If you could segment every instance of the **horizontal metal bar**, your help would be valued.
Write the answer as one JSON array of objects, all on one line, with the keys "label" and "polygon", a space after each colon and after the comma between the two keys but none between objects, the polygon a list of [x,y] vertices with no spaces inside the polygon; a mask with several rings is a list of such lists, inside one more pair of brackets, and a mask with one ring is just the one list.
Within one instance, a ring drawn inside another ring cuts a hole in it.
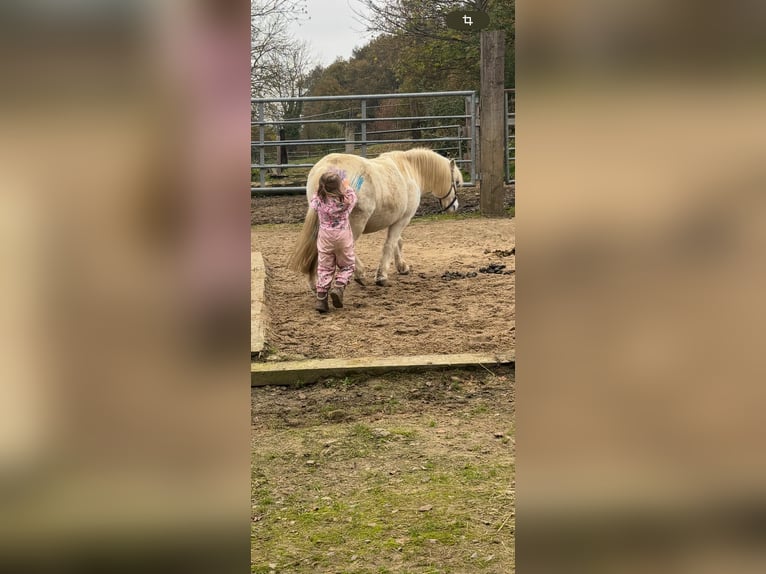
[{"label": "horizontal metal bar", "polygon": [[251,196],[258,195],[299,195],[305,193],[307,187],[290,187],[286,186],[284,187],[268,187],[264,188],[256,187],[251,187]]},{"label": "horizontal metal bar", "polygon": [[436,119],[470,119],[471,115],[441,115],[437,116],[414,116],[371,118],[333,118],[314,120],[305,120],[298,118],[294,119],[276,120],[251,121],[251,126],[270,125],[318,124],[335,123],[360,123],[364,122],[369,123],[380,121],[406,121]]},{"label": "horizontal metal bar", "polygon": [[[278,163],[273,163],[269,164],[251,164],[251,169],[261,169],[280,168],[284,169],[293,168],[299,168],[312,167],[316,164],[303,163],[305,164],[294,164],[290,163],[286,164]],[[469,160],[455,159],[456,163],[463,164],[467,163],[469,164],[472,162]],[[442,148],[441,151],[452,149],[459,149],[457,148]]]},{"label": "horizontal metal bar", "polygon": [[298,168],[313,167],[314,165],[313,163],[297,164],[278,164],[251,164],[251,169],[264,169],[285,167]]},{"label": "horizontal metal bar", "polygon": [[403,132],[415,130],[442,129],[453,129],[461,126],[455,125],[445,125],[443,126],[434,126],[412,127],[398,129],[384,130],[372,130],[374,131],[367,130],[367,135],[371,134],[394,133]]},{"label": "horizontal metal bar", "polygon": [[[320,140],[266,140],[262,142],[251,140],[251,147],[289,145],[307,145],[314,142],[320,142],[344,144],[361,143],[362,139],[346,140],[342,138],[325,138]],[[388,130],[384,130],[366,131],[367,135],[373,134],[394,133],[416,130],[443,129],[453,129],[461,126],[455,125],[448,125],[446,126],[429,126]],[[465,136],[460,138],[462,140],[469,140],[469,137]],[[457,141],[458,138],[450,138],[448,139]],[[376,141],[368,139],[367,142]],[[398,141],[406,141],[404,140],[395,140]],[[354,135],[358,135],[357,131]]]},{"label": "horizontal metal bar", "polygon": [[[369,146],[378,144],[401,143],[439,142],[464,141],[469,141],[471,137],[440,137],[438,138],[400,139],[378,140],[372,140],[368,139],[365,143]],[[354,143],[362,143],[359,139]]]},{"label": "horizontal metal bar", "polygon": [[287,102],[306,101],[319,101],[352,100],[386,99],[431,97],[468,96],[475,93],[475,91],[450,91],[446,92],[430,92],[408,93],[386,94],[366,94],[352,95],[318,96],[287,97],[265,98],[251,98],[251,103]]},{"label": "horizontal metal bar", "polygon": [[[306,186],[301,187],[286,186],[284,187],[251,187],[251,196],[268,195],[301,195],[306,193]],[[463,183],[461,187],[471,187],[475,186],[475,182],[471,181],[467,181]]]},{"label": "horizontal metal bar", "polygon": [[251,142],[251,148],[262,148],[284,146],[316,146],[324,144],[352,144],[359,145],[364,144],[368,145],[396,143],[440,142],[439,141],[449,142],[454,141],[470,141],[471,137],[441,137],[439,138],[399,139],[377,140],[368,139],[364,141],[360,140],[326,139],[318,140],[276,140],[261,142]]},{"label": "horizontal metal bar", "polygon": [[315,145],[319,143],[334,144],[354,143],[354,139],[348,141],[343,138],[326,138],[328,139],[304,140],[267,140],[262,142],[258,141],[251,141],[251,147],[270,147],[302,145]]}]

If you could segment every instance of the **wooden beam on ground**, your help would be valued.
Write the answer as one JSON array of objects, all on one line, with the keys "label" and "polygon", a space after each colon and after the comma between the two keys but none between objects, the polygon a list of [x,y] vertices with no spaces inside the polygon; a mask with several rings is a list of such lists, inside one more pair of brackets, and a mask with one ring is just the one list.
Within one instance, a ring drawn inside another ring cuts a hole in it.
[{"label": "wooden beam on ground", "polygon": [[515,364],[515,354],[467,354],[429,355],[398,357],[373,357],[350,359],[324,359],[276,362],[251,362],[251,386],[280,385],[290,385],[312,383],[322,378],[342,376],[358,373],[380,374],[395,371],[416,371],[443,368],[456,368]]},{"label": "wooden beam on ground", "polygon": [[480,211],[483,216],[504,216],[504,175],[505,126],[504,87],[505,32],[501,30],[482,31],[480,35],[481,63],[480,124]]},{"label": "wooden beam on ground", "polygon": [[265,306],[264,302],[265,280],[265,265],[261,253],[256,251],[251,251],[251,356],[259,354],[263,351],[265,344]]}]

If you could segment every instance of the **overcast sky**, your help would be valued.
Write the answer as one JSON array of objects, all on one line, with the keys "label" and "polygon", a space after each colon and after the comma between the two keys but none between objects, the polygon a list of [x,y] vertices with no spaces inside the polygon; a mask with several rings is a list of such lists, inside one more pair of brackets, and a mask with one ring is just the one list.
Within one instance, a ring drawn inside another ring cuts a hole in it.
[{"label": "overcast sky", "polygon": [[372,38],[371,34],[363,32],[363,26],[355,21],[352,9],[359,11],[363,9],[359,0],[307,0],[308,17],[303,17],[300,21],[292,23],[292,30],[296,37],[304,39],[308,41],[313,50],[316,63],[325,66],[329,65],[339,57],[349,59],[354,48],[363,46]]}]

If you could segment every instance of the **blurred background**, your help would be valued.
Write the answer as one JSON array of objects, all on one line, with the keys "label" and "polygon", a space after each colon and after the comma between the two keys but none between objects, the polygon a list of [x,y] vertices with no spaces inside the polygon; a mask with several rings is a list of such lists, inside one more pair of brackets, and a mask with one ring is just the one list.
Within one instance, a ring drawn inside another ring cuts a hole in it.
[{"label": "blurred background", "polygon": [[766,97],[763,2],[520,2],[517,15],[517,204],[519,257],[517,261],[518,457],[517,559],[519,572],[761,572],[765,569],[766,459],[763,448],[766,366],[763,359],[766,224]]},{"label": "blurred background", "polygon": [[[249,377],[247,373],[249,102],[244,1],[8,1],[0,9],[0,118],[0,286],[0,563],[6,571],[242,571],[249,562]],[[518,564],[522,572],[763,572],[766,510],[763,403],[764,250],[766,103],[763,3],[751,1],[615,2],[522,2],[517,13],[518,225],[521,265],[517,263],[518,451]]]},{"label": "blurred background", "polygon": [[24,1],[4,2],[0,8],[0,122],[0,268],[0,571],[242,571],[249,562],[249,361],[249,225],[248,221],[249,119],[247,3],[243,1]]}]

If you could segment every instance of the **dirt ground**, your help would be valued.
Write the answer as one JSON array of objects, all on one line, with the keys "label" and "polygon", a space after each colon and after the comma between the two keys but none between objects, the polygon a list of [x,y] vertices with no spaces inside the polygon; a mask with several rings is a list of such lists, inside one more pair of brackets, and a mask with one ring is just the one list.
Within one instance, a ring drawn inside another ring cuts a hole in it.
[{"label": "dirt ground", "polygon": [[515,500],[514,369],[497,367],[490,370],[457,370],[412,374],[402,373],[372,378],[332,379],[304,388],[259,387],[252,390],[252,503],[251,526],[252,572],[262,574],[324,572],[353,574],[370,573],[510,574],[514,572]]},{"label": "dirt ground", "polygon": [[[302,223],[306,213],[307,205],[305,195],[297,196],[264,196],[251,198],[251,225],[279,223]],[[459,213],[464,214],[477,213],[479,209],[479,192],[477,187],[464,187],[459,190],[458,196],[460,208]],[[416,213],[416,217],[440,213],[439,201],[428,194],[422,198],[420,207]],[[505,206],[510,207],[515,205],[515,186],[505,186]]]},{"label": "dirt ground", "polygon": [[[409,275],[398,275],[392,265],[389,271],[389,287],[379,287],[374,284],[374,275],[385,236],[383,232],[363,236],[357,243],[357,252],[367,269],[368,286],[361,286],[352,282],[346,290],[344,307],[321,316],[313,309],[314,299],[304,278],[286,268],[286,262],[299,232],[300,225],[262,225],[252,227],[252,248],[262,253],[267,267],[266,302],[266,339],[272,359],[337,358],[471,352],[510,352],[515,346],[515,219],[485,219],[474,216],[441,216],[414,220],[403,232],[403,254],[412,269]],[[482,273],[488,266],[500,273]]]}]

